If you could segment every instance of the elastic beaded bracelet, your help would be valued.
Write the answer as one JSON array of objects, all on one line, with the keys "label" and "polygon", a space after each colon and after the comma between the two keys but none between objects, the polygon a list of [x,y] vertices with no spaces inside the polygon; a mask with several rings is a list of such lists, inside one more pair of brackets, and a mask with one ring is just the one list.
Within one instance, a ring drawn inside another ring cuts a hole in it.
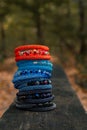
[{"label": "elastic beaded bracelet", "polygon": [[33,90],[29,91],[25,91],[19,92],[15,95],[20,96],[25,96],[30,94],[41,93],[47,93],[52,92],[52,89],[43,89],[45,90],[41,89],[39,90],[35,90],[31,91]]},{"label": "elastic beaded bracelet", "polygon": [[30,49],[42,49],[48,51],[49,51],[49,48],[47,46],[39,45],[22,45],[24,46],[20,46],[15,49],[15,54],[18,50],[19,51]]},{"label": "elastic beaded bracelet", "polygon": [[38,77],[38,78],[26,79],[20,81],[19,79],[17,82],[14,82],[14,78],[12,81],[16,87],[17,86],[24,84],[23,83],[35,81],[38,80],[36,81],[41,80],[45,80],[49,78],[47,78],[43,77],[45,78]]},{"label": "elastic beaded bracelet", "polygon": [[45,74],[33,74],[35,75],[32,74],[30,75],[26,75],[15,77],[14,77],[12,82],[14,83],[19,81],[26,80],[34,78],[40,78],[38,77],[43,78],[50,78],[52,76]]},{"label": "elastic beaded bracelet", "polygon": [[30,70],[31,69],[27,70],[19,70],[14,74],[14,78],[18,76],[23,76],[30,75],[31,76],[35,74],[39,75],[40,74],[45,75],[43,74],[48,75],[49,78],[51,75],[51,73],[46,71],[34,69]]},{"label": "elastic beaded bracelet", "polygon": [[51,102],[47,103],[47,102],[43,104],[39,103],[41,104],[30,104],[20,103],[16,102],[16,107],[20,109],[32,111],[41,112],[50,111],[56,108],[56,104]]},{"label": "elastic beaded bracelet", "polygon": [[44,50],[38,49],[31,49],[33,50],[29,49],[31,50],[24,50],[16,52],[15,54],[16,58],[18,56],[31,56],[34,55],[32,56],[39,55],[49,55],[49,52]]},{"label": "elastic beaded bracelet", "polygon": [[46,71],[50,73],[52,72],[52,67],[46,66],[41,66],[43,67],[39,66],[34,66],[36,65],[32,66],[27,65],[26,67],[25,65],[25,68],[23,67],[18,68],[18,71],[24,70],[26,68],[26,70],[24,71],[28,70],[32,71],[33,69],[33,73],[35,71],[41,72]]},{"label": "elastic beaded bracelet", "polygon": [[36,104],[40,103],[44,103],[52,101],[54,99],[54,95],[52,95],[52,96],[47,98],[41,99],[27,99],[21,100],[17,99],[18,102],[25,103]]},{"label": "elastic beaded bracelet", "polygon": [[19,80],[16,82],[14,82],[14,86],[16,89],[18,85],[19,86],[26,83],[39,81],[49,80],[51,85],[51,80],[47,78],[39,78],[41,77],[37,78],[27,79],[21,81]]},{"label": "elastic beaded bracelet", "polygon": [[46,60],[23,60],[16,62],[16,64],[20,69],[20,67],[29,65],[30,66],[37,65],[44,66],[48,66],[53,67],[53,65],[50,61]]},{"label": "elastic beaded bracelet", "polygon": [[31,86],[27,87],[25,86],[19,89],[19,92],[24,91],[37,90],[44,89],[42,90],[47,89],[52,89],[52,85],[33,85],[35,86]]},{"label": "elastic beaded bracelet", "polygon": [[40,99],[47,98],[52,96],[52,94],[53,93],[49,92],[42,93],[44,92],[40,93],[34,93],[32,94],[19,96],[17,94],[17,99],[19,100],[32,99]]},{"label": "elastic beaded bracelet", "polygon": [[51,56],[50,55],[44,56],[45,55],[41,56],[42,55],[38,56],[40,55],[36,56],[37,55],[33,56],[34,55],[28,56],[23,56],[25,55],[21,56],[17,56],[15,59],[16,61],[25,60],[34,60],[38,59],[49,60],[51,59]]},{"label": "elastic beaded bracelet", "polygon": [[34,81],[28,82],[30,81],[26,82],[25,82],[20,85],[15,86],[16,89],[19,89],[25,86],[28,87],[28,86],[41,85],[47,85],[51,84],[51,80],[47,79],[49,80],[40,80]]},{"label": "elastic beaded bracelet", "polygon": [[41,59],[45,59],[50,60],[51,57],[48,51],[50,49],[48,47],[39,45],[29,45],[31,46],[27,45],[25,46],[21,46],[15,49],[15,58],[16,56],[15,60],[17,61],[22,60],[30,60]]}]

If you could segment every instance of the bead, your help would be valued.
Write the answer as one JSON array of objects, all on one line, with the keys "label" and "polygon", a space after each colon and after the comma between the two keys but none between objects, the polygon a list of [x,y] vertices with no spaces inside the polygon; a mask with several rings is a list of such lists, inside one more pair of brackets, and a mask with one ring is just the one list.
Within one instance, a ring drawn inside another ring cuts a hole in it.
[{"label": "bead", "polygon": [[41,82],[37,81],[36,80],[35,85],[39,85],[40,83]]},{"label": "bead", "polygon": [[48,83],[51,84],[51,80],[48,80]]},{"label": "bead", "polygon": [[39,73],[41,73],[41,70],[38,70]]},{"label": "bead", "polygon": [[39,94],[37,92],[35,95],[36,98],[39,98]]},{"label": "bead", "polygon": [[25,53],[22,51],[20,52],[19,50],[19,55],[21,56]]},{"label": "bead", "polygon": [[24,55],[28,56],[27,55],[27,52],[25,50]]},{"label": "bead", "polygon": [[43,71],[44,75],[46,72],[47,71]]},{"label": "bead", "polygon": [[43,94],[43,97],[46,97],[46,94]]},{"label": "bead", "polygon": [[50,53],[47,51],[45,51],[45,54],[48,55]]},{"label": "bead", "polygon": [[46,80],[44,80],[43,83],[46,84],[49,82]]},{"label": "bead", "polygon": [[37,54],[37,50],[35,48],[33,51],[33,54]]},{"label": "bead", "polygon": [[19,76],[21,75],[21,71],[16,74]]},{"label": "bead", "polygon": [[39,62],[35,61],[34,60],[33,64],[37,64]]},{"label": "bead", "polygon": [[49,93],[47,93],[47,96],[50,97],[52,95]]}]

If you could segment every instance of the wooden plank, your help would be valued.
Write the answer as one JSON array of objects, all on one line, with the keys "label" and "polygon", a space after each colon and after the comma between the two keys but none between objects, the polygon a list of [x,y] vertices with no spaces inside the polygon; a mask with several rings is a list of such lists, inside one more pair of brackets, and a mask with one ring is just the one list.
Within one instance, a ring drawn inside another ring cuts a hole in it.
[{"label": "wooden plank", "polygon": [[87,116],[80,102],[67,79],[66,75],[63,70],[60,66],[55,66],[54,69],[52,83],[53,81],[53,93],[55,94],[55,98],[54,102],[57,104],[57,108],[55,110],[47,112],[31,112],[27,111],[19,110],[15,107],[14,102],[10,107],[4,114],[0,120],[0,130],[87,130]]}]

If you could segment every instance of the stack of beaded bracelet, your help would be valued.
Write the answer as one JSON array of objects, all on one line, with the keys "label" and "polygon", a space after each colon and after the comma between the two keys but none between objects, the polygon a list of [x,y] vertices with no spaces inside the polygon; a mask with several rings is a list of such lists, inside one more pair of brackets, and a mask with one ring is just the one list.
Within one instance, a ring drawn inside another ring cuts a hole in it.
[{"label": "stack of beaded bracelet", "polygon": [[56,104],[51,102],[54,98],[54,96],[52,93],[52,86],[50,78],[51,78],[52,68],[53,66],[51,62],[49,61],[51,57],[49,53],[49,49],[47,46],[37,45],[24,45],[26,46],[21,46],[15,49],[15,58],[18,69],[17,72],[15,72],[13,79],[14,87],[19,90],[17,94],[16,95],[16,106],[17,108],[29,110],[34,111],[44,111],[51,110],[55,108],[56,108]]}]

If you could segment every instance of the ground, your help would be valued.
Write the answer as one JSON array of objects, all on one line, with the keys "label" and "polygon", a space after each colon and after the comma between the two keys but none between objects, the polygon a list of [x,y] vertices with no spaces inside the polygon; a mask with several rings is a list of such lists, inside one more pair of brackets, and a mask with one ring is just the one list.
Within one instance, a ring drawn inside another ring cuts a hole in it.
[{"label": "ground", "polygon": [[[16,95],[17,90],[15,89],[14,88],[12,82],[13,75],[14,73],[17,69],[14,58],[12,57],[13,58],[6,59],[0,66],[1,66],[0,71],[0,118],[6,110],[13,101]],[[87,90],[85,89],[83,89],[75,83],[75,74],[76,76],[79,72],[77,68],[76,69],[74,65],[63,65],[65,71],[72,86],[72,87],[75,91],[78,96],[78,97],[80,100],[85,110],[87,111]],[[60,64],[60,59],[59,61],[58,57],[52,56],[52,59],[51,59],[54,64],[55,64],[55,62],[59,64]],[[72,63],[74,62],[72,61],[71,61]]]}]

